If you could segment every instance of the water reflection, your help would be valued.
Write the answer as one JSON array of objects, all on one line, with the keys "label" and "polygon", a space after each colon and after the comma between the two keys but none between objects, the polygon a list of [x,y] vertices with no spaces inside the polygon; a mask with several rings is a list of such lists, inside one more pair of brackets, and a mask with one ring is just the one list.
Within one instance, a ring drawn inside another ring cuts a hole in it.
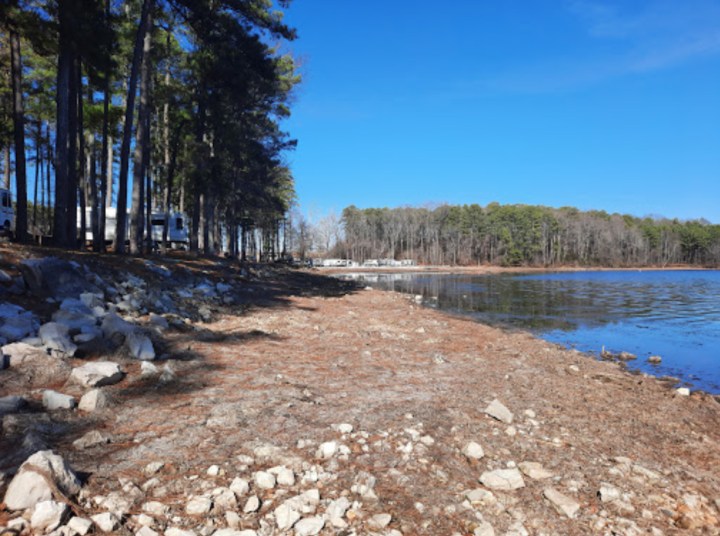
[{"label": "water reflection", "polygon": [[[429,305],[451,312],[465,314],[487,323],[507,325],[528,329],[544,338],[589,352],[598,353],[603,346],[612,352],[629,351],[640,357],[631,366],[651,373],[677,375],[695,386],[720,394],[720,271],[654,271],[624,272],[583,272],[517,276],[509,275],[373,274],[369,276],[356,273],[354,277],[381,288],[423,295]],[[663,357],[662,366],[649,365],[644,358],[656,353]]]}]

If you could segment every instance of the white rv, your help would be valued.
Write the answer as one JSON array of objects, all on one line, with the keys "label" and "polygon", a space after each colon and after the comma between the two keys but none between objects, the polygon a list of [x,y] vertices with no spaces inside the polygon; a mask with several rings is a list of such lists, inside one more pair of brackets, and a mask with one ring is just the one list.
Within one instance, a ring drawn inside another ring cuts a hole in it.
[{"label": "white rv", "polygon": [[[189,240],[188,236],[187,215],[180,213],[171,213],[169,218],[168,241],[172,247],[183,247],[187,245]],[[105,237],[105,242],[110,243],[114,242],[116,236],[117,224],[117,209],[109,206],[106,210]],[[160,244],[162,240],[163,229],[165,224],[165,212],[156,212],[151,215],[151,235],[152,239],[155,244]],[[85,241],[92,242],[93,236],[91,224],[91,208],[86,208],[86,228]],[[130,219],[129,211],[126,218],[126,239],[129,235]],[[78,207],[77,212],[77,226],[79,232],[81,211]]]},{"label": "white rv", "polygon": [[15,230],[15,212],[12,203],[12,197],[10,191],[6,189],[0,189],[0,230],[5,234],[9,234]]}]

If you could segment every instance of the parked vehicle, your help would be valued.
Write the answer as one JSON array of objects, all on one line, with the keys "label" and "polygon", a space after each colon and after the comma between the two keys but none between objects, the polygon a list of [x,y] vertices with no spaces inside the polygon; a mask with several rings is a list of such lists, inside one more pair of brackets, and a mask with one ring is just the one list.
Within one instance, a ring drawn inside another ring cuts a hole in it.
[{"label": "parked vehicle", "polygon": [[[168,241],[173,248],[181,248],[187,246],[189,238],[187,224],[188,219],[185,214],[177,213],[171,213],[169,218]],[[162,243],[162,239],[163,229],[165,225],[165,212],[156,212],[151,215],[151,237],[155,247]],[[117,228],[117,209],[109,206],[106,210],[105,234],[104,238],[106,243],[111,243],[115,240]],[[93,237],[91,222],[91,209],[86,207],[86,227],[85,240],[92,243]],[[126,232],[124,236],[129,237],[130,221],[129,211],[126,220]],[[77,210],[77,229],[80,230],[80,207]]]},{"label": "parked vehicle", "polygon": [[12,234],[15,229],[15,213],[12,202],[11,192],[6,189],[0,189],[0,230],[5,234]]}]

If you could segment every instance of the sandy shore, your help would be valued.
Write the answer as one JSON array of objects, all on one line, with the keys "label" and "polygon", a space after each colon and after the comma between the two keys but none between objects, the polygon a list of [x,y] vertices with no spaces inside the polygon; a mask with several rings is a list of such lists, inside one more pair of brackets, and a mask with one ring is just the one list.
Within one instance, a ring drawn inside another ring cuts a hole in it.
[{"label": "sandy shore", "polygon": [[[702,392],[682,397],[658,379],[626,373],[616,364],[596,361],[518,332],[504,331],[420,307],[406,295],[357,288],[312,274],[259,271],[257,276],[244,277],[234,307],[217,307],[211,321],[164,332],[162,345],[173,376],[162,380],[140,376],[140,363],[118,353],[111,357],[128,372],[123,382],[106,388],[114,405],[88,415],[77,411],[52,412],[48,417],[60,431],[44,439],[87,478],[77,506],[86,517],[112,508],[107,499],[122,497],[128,504],[118,533],[137,534],[146,518],[158,535],[175,526],[201,535],[229,527],[261,534],[509,535],[532,534],[720,534],[720,402]],[[110,443],[77,450],[72,442],[91,430],[100,430],[110,438]],[[5,470],[11,475],[8,453],[20,436],[16,430],[0,438]],[[188,514],[189,501],[208,496],[210,506],[200,514]],[[233,501],[217,500],[237,479],[248,481],[248,490],[235,488]],[[288,528],[282,516],[291,506],[300,515]],[[81,389],[69,383],[57,387],[78,397]],[[260,481],[267,472],[276,475],[270,488]],[[508,412],[485,411],[495,400]],[[156,473],[147,473],[150,461],[163,464]],[[292,471],[293,479],[277,477],[284,468]],[[303,532],[314,522],[318,532]],[[347,505],[338,518],[338,503]]]}]

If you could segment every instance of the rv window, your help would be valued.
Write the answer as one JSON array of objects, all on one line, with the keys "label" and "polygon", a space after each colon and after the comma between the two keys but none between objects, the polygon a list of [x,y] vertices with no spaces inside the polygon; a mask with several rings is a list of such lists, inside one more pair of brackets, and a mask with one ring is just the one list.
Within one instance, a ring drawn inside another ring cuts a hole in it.
[{"label": "rv window", "polygon": [[176,218],[176,229],[178,230],[182,230],[183,228],[183,219],[181,218]]},{"label": "rv window", "polygon": [[10,197],[7,193],[3,192],[2,195],[2,199],[1,203],[3,207],[10,207]]},{"label": "rv window", "polygon": [[156,226],[164,226],[165,222],[164,219],[152,219],[151,221],[151,225]]}]

